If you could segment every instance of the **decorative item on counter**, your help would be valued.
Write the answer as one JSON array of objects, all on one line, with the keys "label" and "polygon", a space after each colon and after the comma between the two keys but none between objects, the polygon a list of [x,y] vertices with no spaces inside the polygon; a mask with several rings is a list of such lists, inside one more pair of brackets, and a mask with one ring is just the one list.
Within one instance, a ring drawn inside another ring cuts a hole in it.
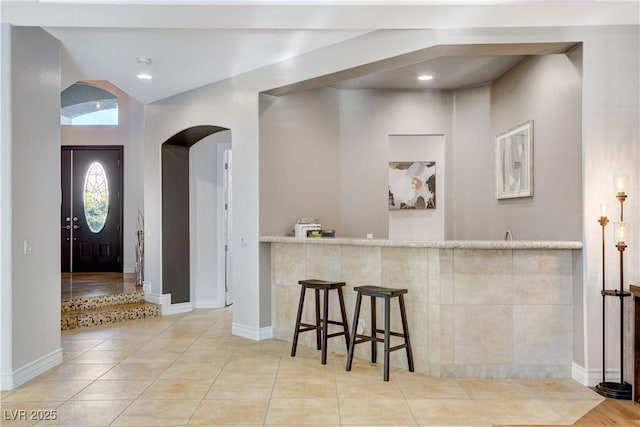
[{"label": "decorative item on counter", "polygon": [[[615,224],[616,228],[614,234],[615,246],[619,252],[620,260],[619,274],[620,276],[619,289],[615,290],[607,290],[605,286],[605,228],[609,221],[607,217],[607,204],[601,204],[601,215],[598,221],[602,228],[602,301],[603,321],[602,330],[603,328],[602,345],[603,349],[602,356],[602,370],[603,380],[595,388],[598,393],[609,398],[629,400],[632,394],[632,388],[630,384],[624,381],[624,298],[632,294],[624,291],[624,252],[627,247],[627,243],[629,240],[629,226],[624,221],[624,203],[627,197],[626,192],[626,176],[622,175],[615,176],[616,198],[620,203],[620,221]],[[605,312],[606,306],[605,301],[608,296],[618,297],[620,300],[620,382],[606,382],[606,359],[605,342],[606,320]]]},{"label": "decorative item on counter", "polygon": [[300,238],[315,237],[313,236],[309,236],[309,232],[317,232],[319,237],[320,232],[322,228],[317,218],[300,218],[294,226],[294,235],[296,238]]},{"label": "decorative item on counter", "polygon": [[329,229],[324,229],[326,230],[321,230],[321,237],[326,238],[334,238],[335,236],[335,230]]}]

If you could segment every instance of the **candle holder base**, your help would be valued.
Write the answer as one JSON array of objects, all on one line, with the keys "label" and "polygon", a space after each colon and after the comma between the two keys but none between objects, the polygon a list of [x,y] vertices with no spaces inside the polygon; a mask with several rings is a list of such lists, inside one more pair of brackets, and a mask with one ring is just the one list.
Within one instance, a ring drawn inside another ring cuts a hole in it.
[{"label": "candle holder base", "polygon": [[632,389],[631,384],[625,382],[622,384],[618,382],[601,382],[595,387],[595,391],[601,395],[610,398],[622,400],[631,400],[632,396]]}]

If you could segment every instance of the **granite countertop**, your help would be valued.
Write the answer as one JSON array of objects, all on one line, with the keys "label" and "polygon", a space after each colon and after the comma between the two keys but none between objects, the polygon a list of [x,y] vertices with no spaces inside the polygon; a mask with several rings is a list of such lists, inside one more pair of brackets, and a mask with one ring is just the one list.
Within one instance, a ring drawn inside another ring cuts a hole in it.
[{"label": "granite countertop", "polygon": [[262,243],[318,244],[323,245],[343,245],[385,247],[409,247],[428,248],[451,249],[524,249],[579,250],[583,248],[582,242],[576,241],[528,241],[524,240],[506,241],[479,241],[469,240],[421,241],[378,239],[354,238],[299,238],[284,236],[261,236],[259,240]]}]

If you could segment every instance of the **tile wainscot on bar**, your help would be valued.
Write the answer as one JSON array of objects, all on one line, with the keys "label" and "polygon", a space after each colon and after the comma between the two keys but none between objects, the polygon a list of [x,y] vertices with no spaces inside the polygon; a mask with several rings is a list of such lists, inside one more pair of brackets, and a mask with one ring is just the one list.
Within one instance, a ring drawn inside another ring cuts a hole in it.
[{"label": "tile wainscot on bar", "polygon": [[[350,329],[355,301],[354,286],[373,285],[407,288],[406,303],[416,371],[438,377],[522,378],[570,378],[572,372],[574,333],[574,318],[581,319],[582,302],[574,303],[574,292],[581,302],[582,277],[582,242],[495,241],[436,241],[432,242],[339,238],[301,238],[264,236],[260,238],[262,266],[261,283],[270,288],[272,329],[274,337],[286,341],[292,340],[300,289],[297,281],[311,278],[346,282],[345,293]],[[406,357],[402,351],[391,354],[392,366],[406,369]],[[346,355],[344,341],[330,339],[329,351]],[[299,344],[315,347],[315,334],[301,334]],[[392,330],[402,328],[397,307],[392,308]],[[362,305],[360,318],[365,320],[365,332],[369,331],[368,303]],[[369,360],[369,349],[360,348],[355,356]],[[337,301],[331,301],[331,319],[338,318]],[[306,321],[313,322],[313,309],[305,312]],[[312,301],[306,301],[305,307],[313,307]]]}]

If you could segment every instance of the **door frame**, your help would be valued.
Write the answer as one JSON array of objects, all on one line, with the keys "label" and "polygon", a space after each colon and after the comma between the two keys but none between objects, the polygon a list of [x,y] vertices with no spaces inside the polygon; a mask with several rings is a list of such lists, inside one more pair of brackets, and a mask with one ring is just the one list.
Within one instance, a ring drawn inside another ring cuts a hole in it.
[{"label": "door frame", "polygon": [[[227,306],[233,303],[232,269],[230,267],[230,261],[233,255],[232,250],[232,240],[230,224],[232,220],[232,200],[229,193],[229,205],[227,206],[229,218],[228,224],[225,224],[225,192],[228,190],[225,185],[226,163],[225,152],[232,152],[232,142],[221,142],[217,144],[217,198],[216,202],[217,208],[217,234],[218,238],[217,247],[217,279],[216,292],[217,300],[223,302],[222,306]],[[229,289],[229,281],[231,284],[231,289]],[[228,174],[233,174],[231,169]]]},{"label": "door frame", "polygon": [[[118,243],[120,251],[117,264],[116,263],[118,272],[123,272],[124,258],[123,236],[124,226],[124,195],[123,191],[124,185],[124,145],[61,145],[61,154],[63,150],[81,151],[93,151],[114,150],[120,152],[120,162],[119,169],[120,173],[119,180],[119,184],[117,190],[118,197],[120,202],[119,205],[118,214],[120,219],[119,224]],[[60,250],[62,253],[62,241],[60,244]],[[60,175],[62,179],[62,169]],[[62,224],[62,216],[60,221]],[[73,169],[73,164],[70,165]],[[71,261],[72,266],[73,261]]]}]

